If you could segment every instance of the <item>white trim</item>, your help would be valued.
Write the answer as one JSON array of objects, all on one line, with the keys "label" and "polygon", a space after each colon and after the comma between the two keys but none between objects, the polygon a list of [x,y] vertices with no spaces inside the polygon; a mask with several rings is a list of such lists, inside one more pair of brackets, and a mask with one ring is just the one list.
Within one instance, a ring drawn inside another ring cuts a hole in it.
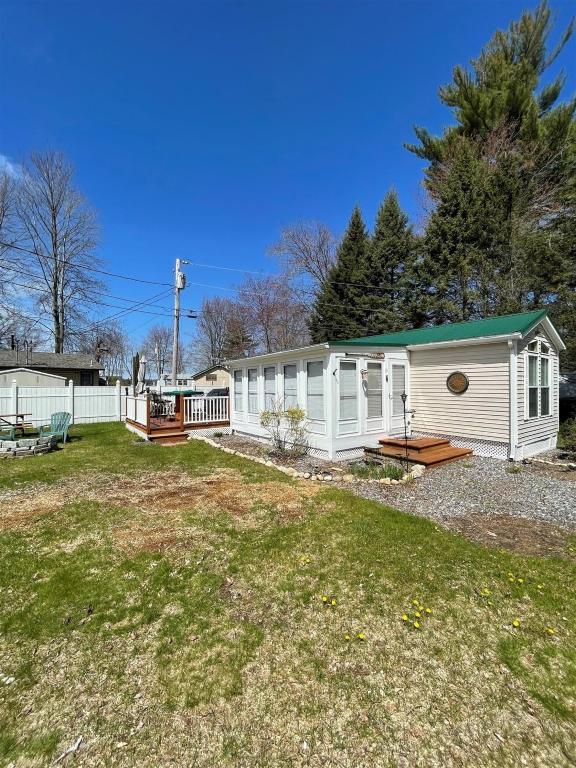
[{"label": "white trim", "polygon": [[556,347],[558,351],[565,351],[566,346],[549,318],[545,316],[533,324],[529,330],[524,335],[524,337],[528,336],[537,326],[541,324],[547,332],[551,340]]},{"label": "white trim", "polygon": [[404,347],[409,351],[416,351],[420,350],[440,348],[456,346],[465,346],[492,343],[498,343],[507,342],[513,340],[517,340],[522,338],[522,334],[518,332],[519,333],[504,334],[496,336],[491,336],[477,337],[469,339],[462,339],[438,342],[434,342],[422,344],[411,344]]},{"label": "white trim", "polygon": [[516,460],[516,455],[518,440],[518,385],[517,381],[518,373],[517,357],[518,353],[516,340],[509,340],[508,345],[510,350],[509,367],[509,410],[510,458]]}]

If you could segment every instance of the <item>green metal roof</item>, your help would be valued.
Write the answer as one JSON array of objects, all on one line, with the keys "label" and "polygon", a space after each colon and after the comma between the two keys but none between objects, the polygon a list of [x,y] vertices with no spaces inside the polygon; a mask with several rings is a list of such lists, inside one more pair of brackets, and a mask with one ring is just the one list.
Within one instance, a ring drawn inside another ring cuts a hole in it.
[{"label": "green metal roof", "polygon": [[519,333],[523,335],[532,328],[548,314],[546,310],[528,312],[494,317],[481,320],[476,320],[410,330],[387,334],[370,336],[338,341],[329,341],[330,346],[404,346],[473,339],[474,338],[508,335]]}]

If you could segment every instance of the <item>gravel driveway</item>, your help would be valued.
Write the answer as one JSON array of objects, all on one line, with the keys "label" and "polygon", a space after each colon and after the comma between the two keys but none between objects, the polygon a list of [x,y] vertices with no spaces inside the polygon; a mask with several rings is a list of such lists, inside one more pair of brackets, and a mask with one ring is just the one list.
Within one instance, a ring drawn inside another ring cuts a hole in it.
[{"label": "gravel driveway", "polygon": [[426,471],[422,478],[411,484],[404,486],[355,485],[354,492],[367,498],[377,500],[401,510],[432,518],[441,522],[472,515],[526,517],[564,527],[576,527],[576,481],[564,479],[531,466],[515,465],[521,470],[517,473],[511,473],[509,463],[494,459],[471,457],[471,458]]}]

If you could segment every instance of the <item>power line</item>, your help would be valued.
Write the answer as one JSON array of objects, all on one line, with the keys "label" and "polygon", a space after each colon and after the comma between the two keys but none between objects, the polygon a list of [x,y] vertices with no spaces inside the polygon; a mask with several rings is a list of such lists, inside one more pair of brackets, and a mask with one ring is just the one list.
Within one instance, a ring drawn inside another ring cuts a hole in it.
[{"label": "power line", "polygon": [[[121,279],[148,284],[172,287],[170,283],[155,281],[114,273],[109,271],[87,266],[83,264],[68,261],[63,263],[64,265],[73,266],[86,270]],[[53,258],[46,254],[42,254],[36,251],[0,241],[0,246],[20,251],[25,253],[30,254],[42,259],[48,259]]]},{"label": "power line", "polygon": [[[40,280],[44,280],[43,276],[34,272],[30,273],[24,270],[11,266],[5,266],[6,263],[11,264],[0,258],[1,265],[3,269],[22,275],[39,279]],[[102,294],[113,299],[135,303],[137,300],[111,294],[107,292],[102,292]],[[23,285],[11,281],[11,285],[43,292],[45,290],[34,286]],[[150,306],[156,306],[160,309],[165,310],[168,315],[172,317],[172,311],[170,308],[163,306],[150,304]],[[104,303],[91,298],[92,303],[102,304]],[[182,310],[188,312],[195,312],[196,310],[188,308]],[[116,306],[114,305],[104,305],[107,306]]]}]

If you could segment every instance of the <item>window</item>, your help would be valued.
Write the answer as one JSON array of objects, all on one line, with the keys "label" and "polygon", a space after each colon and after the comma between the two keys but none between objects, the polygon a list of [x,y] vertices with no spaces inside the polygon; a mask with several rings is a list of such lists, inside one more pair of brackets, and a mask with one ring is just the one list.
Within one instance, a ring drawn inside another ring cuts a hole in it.
[{"label": "window", "polygon": [[234,370],[234,408],[237,413],[243,411],[243,379],[242,370]]},{"label": "window", "polygon": [[534,418],[551,415],[551,394],[550,371],[550,348],[546,343],[537,340],[528,344],[527,365],[527,418]]},{"label": "window", "polygon": [[324,398],[323,375],[323,365],[322,361],[307,362],[307,415],[309,419],[324,421]]},{"label": "window", "polygon": [[340,364],[339,389],[339,420],[355,420],[357,417],[357,390],[356,367],[356,362],[352,361],[342,361]]},{"label": "window", "polygon": [[80,386],[92,386],[93,382],[93,375],[92,371],[80,371]]},{"label": "window", "polygon": [[366,387],[367,407],[367,419],[382,417],[383,412],[382,395],[382,367],[381,363],[369,363],[367,365]]},{"label": "window", "polygon": [[540,359],[540,416],[546,416],[550,415],[550,386],[549,365],[550,361],[549,358],[541,356]]},{"label": "window", "polygon": [[406,381],[406,371],[404,366],[394,364],[392,367],[392,416],[404,416],[404,403],[401,395],[405,393]]},{"label": "window", "polygon": [[538,416],[538,356],[531,354],[528,357],[528,414],[529,418],[536,417]]},{"label": "window", "polygon": [[274,366],[264,367],[264,406],[265,410],[270,410],[274,408],[276,397],[276,370]]},{"label": "window", "polygon": [[285,409],[298,406],[297,389],[297,366],[294,364],[289,364],[283,366],[284,380],[284,391],[283,396]]},{"label": "window", "polygon": [[258,378],[257,373],[258,373],[256,368],[248,369],[248,413],[258,413],[258,401],[257,382]]}]

